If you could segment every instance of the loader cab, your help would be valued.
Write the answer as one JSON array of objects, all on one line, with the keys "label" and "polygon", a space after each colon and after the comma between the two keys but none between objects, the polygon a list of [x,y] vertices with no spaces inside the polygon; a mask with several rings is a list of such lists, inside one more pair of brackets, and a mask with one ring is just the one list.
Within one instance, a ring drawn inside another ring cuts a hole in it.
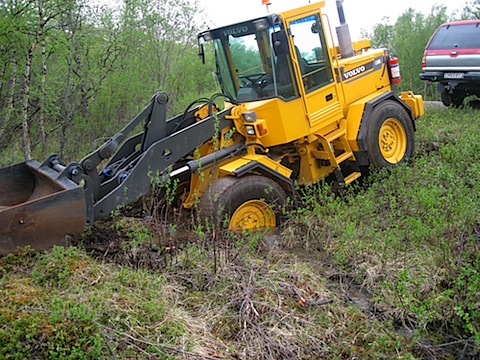
[{"label": "loader cab", "polygon": [[242,103],[250,110],[254,110],[260,119],[265,119],[269,134],[261,138],[262,145],[268,147],[293,142],[310,134],[335,128],[338,122],[343,116],[343,110],[340,102],[339,85],[335,80],[332,64],[333,54],[327,44],[326,34],[331,32],[324,27],[321,9],[324,5],[324,0],[291,10],[215,29],[205,31],[199,34],[200,54],[204,54],[202,45],[208,42],[214,47],[218,79],[223,93],[231,99],[227,102]]},{"label": "loader cab", "polygon": [[217,75],[223,92],[237,102],[251,102],[275,97],[279,97],[286,101],[299,97],[299,92],[296,85],[287,34],[277,16],[273,15],[267,17],[241,23],[205,32],[199,35],[200,44],[213,39],[217,69]]},{"label": "loader cab", "polygon": [[[315,14],[298,17],[286,23],[279,15],[273,15],[204,32],[199,35],[200,44],[213,40],[217,67],[217,74],[223,92],[239,103],[262,100],[276,97],[286,101],[298,98],[302,92],[301,86],[309,93],[322,86],[333,81],[320,14]],[[294,39],[292,43],[289,38]]]},{"label": "loader cab", "polygon": [[331,56],[328,49],[320,8],[325,3],[321,2],[279,14],[272,14],[265,17],[203,32],[198,36],[202,55],[204,42],[212,41],[214,45],[218,79],[223,92],[236,102],[243,103],[276,98],[289,103],[296,99],[303,103],[302,108],[310,126],[315,126],[320,119],[325,119],[325,114],[336,117],[340,115],[336,85],[332,69]]}]

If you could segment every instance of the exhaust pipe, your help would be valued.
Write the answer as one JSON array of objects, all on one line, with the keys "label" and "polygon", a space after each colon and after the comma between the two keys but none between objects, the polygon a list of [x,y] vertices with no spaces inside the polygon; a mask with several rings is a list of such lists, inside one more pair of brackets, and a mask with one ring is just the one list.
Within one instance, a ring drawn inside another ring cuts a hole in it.
[{"label": "exhaust pipe", "polygon": [[336,0],[337,10],[339,17],[340,22],[340,26],[336,27],[336,31],[339,44],[340,54],[343,58],[348,58],[353,56],[354,52],[348,25],[346,22],[342,4],[344,0]]}]

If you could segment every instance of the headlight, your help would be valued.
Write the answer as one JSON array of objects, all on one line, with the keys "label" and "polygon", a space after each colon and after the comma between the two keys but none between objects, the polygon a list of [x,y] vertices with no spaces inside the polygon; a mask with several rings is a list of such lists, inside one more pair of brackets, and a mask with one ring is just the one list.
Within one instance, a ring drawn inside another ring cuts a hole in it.
[{"label": "headlight", "polygon": [[[254,21],[254,25],[256,30],[259,31],[267,29],[269,25],[266,19],[262,19]],[[270,1],[262,1],[262,4],[265,5],[270,5]]]},{"label": "headlight", "polygon": [[245,111],[247,112],[243,112],[242,115],[246,123],[247,122],[255,122],[257,119],[257,115],[255,111]]},{"label": "headlight", "polygon": [[252,136],[255,135],[255,130],[254,126],[250,125],[246,125],[248,126],[245,126],[245,130],[247,134]]},{"label": "headlight", "polygon": [[[208,41],[212,40],[213,38],[212,34],[208,31],[207,31],[202,34],[201,34],[199,38],[200,40],[200,44],[202,44]],[[202,42],[203,40],[203,43]]]}]

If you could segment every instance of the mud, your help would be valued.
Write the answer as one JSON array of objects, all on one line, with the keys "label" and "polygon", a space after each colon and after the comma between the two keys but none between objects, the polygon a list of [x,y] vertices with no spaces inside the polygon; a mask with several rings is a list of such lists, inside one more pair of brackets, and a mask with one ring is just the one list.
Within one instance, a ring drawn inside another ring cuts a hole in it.
[{"label": "mud", "polygon": [[[145,226],[140,233],[136,233],[134,229],[129,229],[119,228],[115,220],[99,221],[95,223],[93,227],[80,237],[76,238],[76,244],[83,246],[90,255],[95,258],[104,261],[111,262],[136,268],[144,268],[156,270],[164,270],[170,265],[171,257],[183,249],[188,244],[197,241],[197,237],[191,233],[183,230],[179,230],[172,233],[166,231],[164,227],[158,225],[148,220],[131,219],[132,223],[137,224],[143,221]],[[145,232],[151,234],[155,234],[145,239],[140,239]]]}]

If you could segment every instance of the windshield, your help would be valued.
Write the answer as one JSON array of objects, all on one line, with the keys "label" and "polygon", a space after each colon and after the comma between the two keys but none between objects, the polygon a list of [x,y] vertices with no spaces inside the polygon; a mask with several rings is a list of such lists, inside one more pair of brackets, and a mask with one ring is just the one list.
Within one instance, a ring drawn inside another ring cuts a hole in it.
[{"label": "windshield", "polygon": [[292,66],[287,50],[277,55],[274,50],[273,44],[276,33],[280,30],[279,26],[272,26],[263,30],[251,30],[247,27],[238,27],[230,29],[225,29],[214,40],[217,63],[217,73],[224,92],[232,98],[239,102],[246,102],[275,97],[287,99],[297,96],[298,92],[292,80]]},{"label": "windshield", "polygon": [[466,24],[446,25],[439,28],[432,39],[428,48],[432,50],[463,48],[480,48],[480,27],[477,22],[470,24]]}]

